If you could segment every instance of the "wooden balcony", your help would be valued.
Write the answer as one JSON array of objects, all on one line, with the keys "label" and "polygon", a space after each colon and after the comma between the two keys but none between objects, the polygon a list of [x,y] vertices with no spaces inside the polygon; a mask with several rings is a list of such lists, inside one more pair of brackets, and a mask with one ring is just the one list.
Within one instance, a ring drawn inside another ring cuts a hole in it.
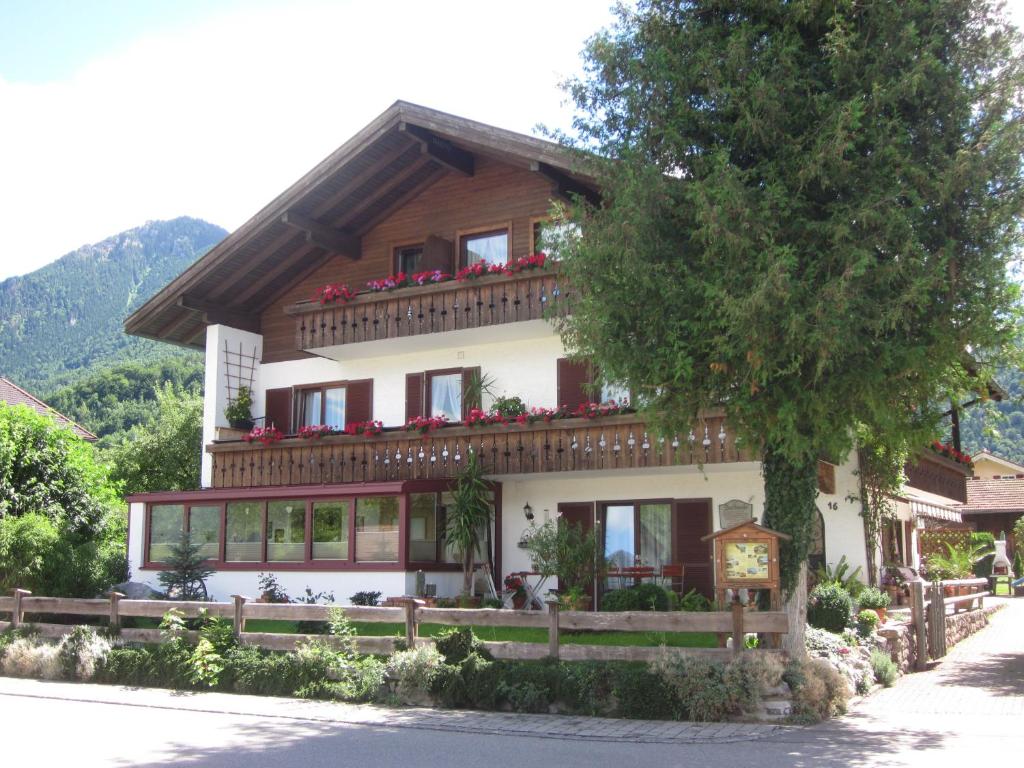
[{"label": "wooden balcony", "polygon": [[360,294],[348,302],[323,306],[311,300],[290,306],[286,311],[295,316],[297,349],[320,354],[326,349],[368,342],[506,325],[526,321],[552,318],[567,312],[568,295],[560,280],[557,264],[546,269],[519,273],[511,276],[489,276],[461,282],[453,281],[385,292]]},{"label": "wooden balcony", "polygon": [[425,435],[394,428],[374,437],[336,435],[316,439],[288,438],[270,446],[233,441],[212,444],[206,448],[213,456],[213,487],[218,488],[252,488],[297,485],[354,483],[453,478],[471,449],[480,457],[489,476],[719,464],[755,460],[748,449],[738,445],[734,434],[721,415],[710,416],[688,433],[662,439],[651,436],[637,415],[621,415],[589,420],[578,418],[522,426],[446,427]]},{"label": "wooden balcony", "polygon": [[908,485],[915,488],[964,503],[967,501],[966,487],[967,477],[972,473],[970,468],[927,449],[926,448],[905,465],[905,472]]}]

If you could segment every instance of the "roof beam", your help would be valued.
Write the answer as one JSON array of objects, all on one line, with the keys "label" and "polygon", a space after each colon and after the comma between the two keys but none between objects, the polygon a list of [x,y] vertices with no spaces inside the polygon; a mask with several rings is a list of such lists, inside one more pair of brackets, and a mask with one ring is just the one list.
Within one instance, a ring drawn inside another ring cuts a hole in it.
[{"label": "roof beam", "polygon": [[[248,306],[251,300],[257,300],[261,305],[263,300],[258,295],[269,287],[275,286],[274,293],[279,293],[283,286],[280,282],[281,278],[305,264],[315,264],[319,266],[328,254],[320,248],[319,254],[310,258],[310,253],[319,249],[314,245],[305,243],[289,257],[277,260],[269,271],[260,277],[251,279],[244,288],[232,296],[232,301],[241,306]],[[289,277],[287,284],[291,285],[294,281]]]},{"label": "roof beam", "polygon": [[283,223],[301,230],[306,233],[307,242],[357,261],[361,256],[361,241],[359,237],[343,230],[336,229],[321,222],[294,211],[287,211],[280,217]]},{"label": "roof beam", "polygon": [[367,182],[374,179],[393,163],[406,154],[411,154],[410,150],[419,144],[409,141],[401,150],[388,153],[346,182],[342,188],[316,207],[313,212],[314,219],[329,214],[336,206],[361,188]]},{"label": "roof beam", "polygon": [[400,122],[399,131],[403,132],[421,144],[423,153],[451,170],[466,176],[473,176],[475,169],[475,160],[473,154],[456,146],[448,140],[440,137],[428,130],[406,122]]},{"label": "roof beam", "polygon": [[185,309],[201,313],[203,321],[206,325],[221,324],[256,333],[260,332],[259,316],[231,309],[218,302],[212,302],[196,298],[187,294],[183,294],[177,299],[177,304]]},{"label": "roof beam", "polygon": [[594,190],[586,185],[579,182],[561,170],[546,163],[534,161],[530,163],[530,170],[540,175],[552,183],[555,193],[565,199],[570,200],[574,197],[583,197],[592,205],[596,206],[600,204],[600,195]]}]

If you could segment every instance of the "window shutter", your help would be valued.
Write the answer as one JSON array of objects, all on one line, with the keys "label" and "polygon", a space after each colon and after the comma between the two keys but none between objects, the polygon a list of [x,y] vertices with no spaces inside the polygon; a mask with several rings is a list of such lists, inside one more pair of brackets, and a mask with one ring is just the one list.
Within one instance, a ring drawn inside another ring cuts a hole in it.
[{"label": "window shutter", "polygon": [[586,362],[575,362],[565,358],[560,358],[557,362],[557,384],[558,406],[564,405],[571,411],[590,399],[587,388],[592,379],[590,367]]},{"label": "window shutter", "polygon": [[345,403],[345,418],[346,424],[371,421],[373,417],[373,379],[368,379],[349,382],[346,386]]},{"label": "window shutter", "polygon": [[406,422],[415,417],[424,416],[424,381],[425,377],[423,373],[406,374]]},{"label": "window shutter", "polygon": [[[462,372],[462,416],[464,421],[468,419],[469,411],[474,408],[481,408],[479,385],[481,374],[481,368],[477,365],[476,367],[464,368]],[[470,397],[474,381],[477,382],[476,392],[472,393],[474,397]]]},{"label": "window shutter", "polygon": [[265,396],[265,413],[264,426],[274,426],[285,434],[290,434],[292,430],[291,426],[292,406],[292,388],[267,389]]},{"label": "window shutter", "polygon": [[453,244],[449,241],[431,234],[426,238],[420,263],[420,271],[428,271],[439,270],[449,274],[454,271],[453,254]]}]

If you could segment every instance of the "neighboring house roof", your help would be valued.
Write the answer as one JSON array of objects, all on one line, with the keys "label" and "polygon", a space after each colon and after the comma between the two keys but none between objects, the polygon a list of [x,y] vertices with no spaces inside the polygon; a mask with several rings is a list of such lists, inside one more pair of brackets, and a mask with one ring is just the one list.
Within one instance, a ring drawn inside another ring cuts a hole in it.
[{"label": "neighboring house roof", "polygon": [[973,461],[976,466],[980,463],[984,464],[986,463],[994,465],[1002,470],[1004,474],[1024,474],[1024,465],[994,454],[984,449],[972,455]]},{"label": "neighboring house roof", "polygon": [[9,405],[25,405],[42,414],[50,416],[60,425],[69,427],[81,438],[88,441],[94,441],[98,439],[95,435],[52,408],[44,402],[18,386],[6,378],[0,377],[0,402],[5,402]]},{"label": "neighboring house roof", "polygon": [[480,123],[399,100],[236,230],[129,316],[124,325],[126,333],[203,349],[205,327],[219,322],[247,330],[258,331],[258,314],[282,289],[337,254],[360,258],[361,236],[450,172],[473,176],[475,156],[483,156],[536,173],[552,186],[554,195],[578,194],[597,200],[593,178],[580,170],[578,158],[559,144]]},{"label": "neighboring house roof", "polygon": [[1019,512],[1024,513],[1024,478],[1013,478],[1009,479],[972,479],[967,482],[968,503],[961,508],[962,513],[968,515],[973,514],[999,512]]}]

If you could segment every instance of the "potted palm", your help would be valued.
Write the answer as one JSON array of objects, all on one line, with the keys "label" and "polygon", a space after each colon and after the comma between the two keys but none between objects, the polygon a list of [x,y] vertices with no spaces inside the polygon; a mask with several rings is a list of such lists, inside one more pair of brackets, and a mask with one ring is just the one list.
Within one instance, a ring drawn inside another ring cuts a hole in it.
[{"label": "potted palm", "polygon": [[250,430],[255,426],[251,415],[252,399],[250,388],[243,386],[238,389],[235,397],[229,403],[225,410],[225,416],[233,429]]},{"label": "potted palm", "polygon": [[461,607],[469,607],[480,600],[471,598],[473,574],[475,570],[477,554],[487,540],[487,535],[491,522],[493,511],[490,488],[483,476],[483,471],[475,454],[469,451],[466,463],[459,473],[452,495],[453,502],[447,512],[446,539],[463,565],[463,590],[459,601]]}]

